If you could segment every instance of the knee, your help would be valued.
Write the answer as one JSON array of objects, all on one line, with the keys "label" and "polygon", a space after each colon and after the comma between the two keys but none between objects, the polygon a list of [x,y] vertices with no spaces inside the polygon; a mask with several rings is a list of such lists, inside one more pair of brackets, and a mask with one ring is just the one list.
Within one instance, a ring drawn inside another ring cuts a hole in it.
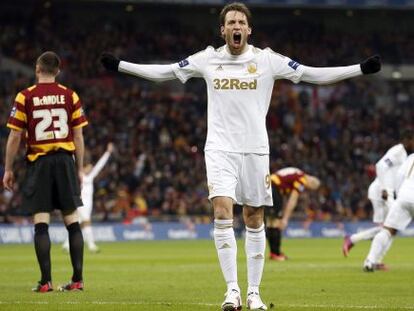
[{"label": "knee", "polygon": [[225,200],[228,198],[215,198],[213,200],[214,218],[218,220],[226,220],[233,219],[233,203],[231,199]]},{"label": "knee", "polygon": [[263,224],[263,216],[260,214],[256,214],[252,215],[249,215],[245,217],[245,225],[249,228],[256,229],[260,228]]},{"label": "knee", "polygon": [[387,227],[384,226],[384,229],[388,231],[391,235],[391,236],[395,236],[396,235],[398,231],[397,230],[393,228]]}]

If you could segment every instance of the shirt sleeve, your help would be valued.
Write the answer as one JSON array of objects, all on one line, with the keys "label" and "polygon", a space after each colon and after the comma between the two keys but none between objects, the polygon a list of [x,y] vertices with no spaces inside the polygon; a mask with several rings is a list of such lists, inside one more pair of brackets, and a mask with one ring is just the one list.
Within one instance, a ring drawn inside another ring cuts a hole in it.
[{"label": "shirt sleeve", "polygon": [[172,80],[176,79],[176,75],[174,73],[173,69],[171,68],[172,64],[165,65],[147,64],[137,64],[124,61],[121,61],[119,65],[119,72],[120,72],[140,77],[149,80],[156,82],[160,82],[165,81]]},{"label": "shirt sleeve", "polygon": [[87,174],[91,176],[92,180],[98,175],[103,168],[107,162],[111,154],[109,153],[111,152],[106,151],[98,161],[93,168],[89,174]]},{"label": "shirt sleeve", "polygon": [[20,92],[19,92],[16,97],[10,114],[8,119],[7,126],[8,128],[20,131],[24,130],[26,127],[27,122],[27,118],[25,110],[25,96]]},{"label": "shirt sleeve", "polygon": [[282,79],[287,79],[295,83],[300,82],[303,74],[303,66],[297,62],[285,56],[275,52],[269,48],[266,49],[268,56],[269,66],[272,75],[275,80]]},{"label": "shirt sleeve", "polygon": [[330,84],[350,78],[362,75],[362,72],[359,64],[354,65],[334,67],[313,67],[301,65],[303,72],[301,80],[305,82],[322,85],[326,84]]},{"label": "shirt sleeve", "polygon": [[207,63],[208,56],[212,48],[211,46],[204,50],[192,55],[185,59],[171,65],[174,72],[177,78],[184,84],[189,78],[196,77],[200,78],[204,76],[204,69]]},{"label": "shirt sleeve", "polygon": [[73,92],[72,96],[73,106],[73,112],[71,118],[71,124],[72,128],[78,128],[86,126],[88,122],[85,116],[84,111],[82,107],[81,101],[79,97],[76,92]]}]

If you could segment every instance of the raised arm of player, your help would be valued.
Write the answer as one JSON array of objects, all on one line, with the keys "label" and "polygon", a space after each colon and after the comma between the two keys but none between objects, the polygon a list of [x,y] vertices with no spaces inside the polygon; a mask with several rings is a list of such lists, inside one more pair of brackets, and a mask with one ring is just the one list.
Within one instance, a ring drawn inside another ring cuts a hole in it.
[{"label": "raised arm of player", "polygon": [[93,179],[96,177],[103,168],[107,162],[113,150],[113,144],[111,143],[109,143],[106,151],[101,157],[92,169],[90,173],[89,174],[92,178]]},{"label": "raised arm of player", "polygon": [[303,74],[301,78],[301,81],[307,82],[315,84],[329,84],[337,82],[346,79],[358,76],[364,74],[371,74],[380,71],[381,67],[381,61],[379,56],[375,55],[367,59],[360,64],[350,65],[351,66],[331,67],[317,67],[303,66]]},{"label": "raised arm of player", "polygon": [[299,192],[295,190],[293,190],[290,194],[287,202],[284,208],[283,213],[283,217],[281,221],[282,223],[282,228],[280,229],[285,229],[287,226],[290,218],[297,204],[299,196]]},{"label": "raised arm of player", "polygon": [[138,64],[122,61],[116,57],[111,54],[107,53],[102,53],[100,60],[103,66],[108,70],[113,71],[117,71],[128,74],[140,77],[152,81],[159,82],[177,79],[172,67],[170,64],[164,65],[160,65]]},{"label": "raised arm of player", "polygon": [[8,137],[6,148],[5,161],[5,172],[3,178],[3,184],[5,189],[9,191],[13,191],[14,182],[13,163],[19,148],[21,139],[22,131],[14,130],[16,129],[11,129],[10,133]]}]

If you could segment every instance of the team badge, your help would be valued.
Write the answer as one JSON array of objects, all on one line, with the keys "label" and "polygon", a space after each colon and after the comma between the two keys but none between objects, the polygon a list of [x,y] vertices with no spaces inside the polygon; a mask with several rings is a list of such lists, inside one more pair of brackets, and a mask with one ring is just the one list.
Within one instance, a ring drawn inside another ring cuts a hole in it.
[{"label": "team badge", "polygon": [[257,65],[254,63],[249,63],[247,67],[248,72],[251,74],[253,74],[257,72]]}]

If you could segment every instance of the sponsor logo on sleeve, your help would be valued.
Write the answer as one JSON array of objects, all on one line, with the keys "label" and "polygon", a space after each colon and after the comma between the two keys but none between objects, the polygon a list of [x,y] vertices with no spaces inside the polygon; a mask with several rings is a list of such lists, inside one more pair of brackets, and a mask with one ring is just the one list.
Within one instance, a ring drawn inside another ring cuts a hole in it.
[{"label": "sponsor logo on sleeve", "polygon": [[387,158],[384,160],[387,166],[392,167],[393,165],[393,161],[392,163],[391,159]]},{"label": "sponsor logo on sleeve", "polygon": [[297,62],[292,60],[288,63],[288,66],[295,70],[301,65]]},{"label": "sponsor logo on sleeve", "polygon": [[185,60],[182,60],[178,63],[180,68],[182,68],[188,65],[189,65],[189,61],[187,59],[183,59]]},{"label": "sponsor logo on sleeve", "polygon": [[11,117],[15,117],[15,116],[17,112],[17,108],[14,106],[11,111],[10,116]]}]

